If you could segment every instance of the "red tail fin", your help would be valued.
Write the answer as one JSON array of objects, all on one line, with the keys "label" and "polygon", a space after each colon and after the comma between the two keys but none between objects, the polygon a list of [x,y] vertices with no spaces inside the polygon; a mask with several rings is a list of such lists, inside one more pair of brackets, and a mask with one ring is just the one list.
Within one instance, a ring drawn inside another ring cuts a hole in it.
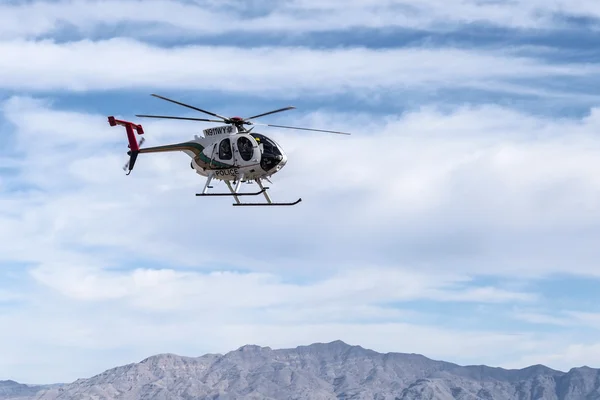
[{"label": "red tail fin", "polygon": [[129,144],[130,149],[133,154],[139,151],[139,146],[138,142],[135,137],[134,128],[138,135],[142,135],[144,133],[143,129],[141,125],[126,121],[120,120],[115,119],[114,116],[109,116],[108,121],[111,126],[115,126],[118,125],[125,126],[127,133]]},{"label": "red tail fin", "polygon": [[144,133],[143,129],[141,125],[126,121],[120,120],[115,119],[114,116],[109,116],[108,121],[111,126],[115,126],[118,125],[125,126],[127,133],[129,144],[130,151],[127,152],[130,157],[129,161],[124,168],[129,170],[128,175],[129,175],[134,167],[140,149],[139,144],[135,137],[134,129],[140,136]]}]

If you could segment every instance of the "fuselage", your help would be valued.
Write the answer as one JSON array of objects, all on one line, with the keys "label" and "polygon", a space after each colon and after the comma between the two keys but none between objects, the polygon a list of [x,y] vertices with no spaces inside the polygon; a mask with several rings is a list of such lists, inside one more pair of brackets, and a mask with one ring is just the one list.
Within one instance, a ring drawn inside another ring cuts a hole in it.
[{"label": "fuselage", "polygon": [[192,158],[191,166],[199,174],[207,177],[211,175],[216,179],[225,180],[251,180],[268,177],[282,169],[287,162],[287,156],[281,147],[273,140],[259,133],[252,133],[243,132],[231,134],[221,134],[210,137],[197,137],[187,144],[197,143],[198,151],[182,150]]}]

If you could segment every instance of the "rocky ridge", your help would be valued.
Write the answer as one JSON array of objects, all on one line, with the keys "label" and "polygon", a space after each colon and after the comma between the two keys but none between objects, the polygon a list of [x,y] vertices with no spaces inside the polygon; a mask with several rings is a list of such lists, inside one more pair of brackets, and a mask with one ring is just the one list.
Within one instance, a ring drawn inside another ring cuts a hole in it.
[{"label": "rocky ridge", "polygon": [[5,386],[0,385],[0,400],[75,400],[92,399],[97,400],[120,399],[126,400],[257,399],[306,399],[323,400],[358,399],[393,400],[539,400],[583,400],[600,399],[600,370],[584,367],[562,372],[538,365],[518,370],[509,370],[484,366],[461,366],[451,363],[433,360],[417,354],[381,353],[337,341],[330,343],[318,343],[293,349],[274,350],[268,347],[248,345],[223,355],[213,354],[196,357],[186,357],[170,354],[152,356],[140,362],[114,368],[87,379],[80,379],[70,384],[43,388],[21,385],[15,382]]}]

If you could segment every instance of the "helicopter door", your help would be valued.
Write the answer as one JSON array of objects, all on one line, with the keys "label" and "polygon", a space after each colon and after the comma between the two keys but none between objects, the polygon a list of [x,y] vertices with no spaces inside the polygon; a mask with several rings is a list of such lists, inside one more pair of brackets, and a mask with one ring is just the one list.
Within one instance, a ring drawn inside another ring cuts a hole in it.
[{"label": "helicopter door", "polygon": [[235,155],[236,165],[243,167],[258,163],[259,161],[260,151],[256,142],[253,138],[248,135],[238,135],[238,136],[235,142]]},{"label": "helicopter door", "polygon": [[231,144],[231,140],[229,138],[225,138],[221,140],[218,146],[217,154],[218,160],[228,164],[233,164],[233,153]]}]

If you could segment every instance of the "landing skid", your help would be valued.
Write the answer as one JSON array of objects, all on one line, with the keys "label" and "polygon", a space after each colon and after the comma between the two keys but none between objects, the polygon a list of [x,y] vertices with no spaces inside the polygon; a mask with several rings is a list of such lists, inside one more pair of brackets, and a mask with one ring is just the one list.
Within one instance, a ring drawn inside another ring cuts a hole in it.
[{"label": "landing skid", "polygon": [[[209,176],[207,180],[206,184],[202,193],[197,193],[196,196],[233,196],[236,202],[231,205],[236,206],[292,206],[299,203],[303,200],[300,198],[294,202],[278,203],[272,201],[267,191],[268,187],[264,187],[259,179],[255,180],[261,190],[257,192],[249,193],[239,193],[238,191],[242,180],[237,181],[236,187],[234,189],[229,181],[225,181],[231,193],[208,193],[208,189],[213,176]],[[241,203],[238,196],[254,196],[262,194],[265,196],[266,202],[264,203]]]},{"label": "landing skid", "polygon": [[267,203],[235,203],[231,205],[235,206],[292,206],[297,204],[301,202],[303,200],[300,198],[294,202],[286,203],[273,203],[275,202]]}]

